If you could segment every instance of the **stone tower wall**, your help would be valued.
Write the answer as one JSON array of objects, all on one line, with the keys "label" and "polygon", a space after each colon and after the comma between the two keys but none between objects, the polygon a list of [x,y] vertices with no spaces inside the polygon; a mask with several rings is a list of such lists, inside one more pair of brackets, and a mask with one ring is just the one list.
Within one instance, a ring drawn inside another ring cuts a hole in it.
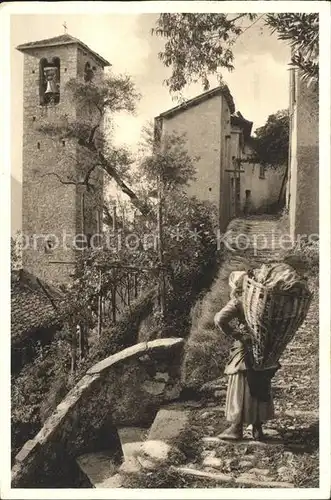
[{"label": "stone tower wall", "polygon": [[[23,254],[23,268],[47,282],[59,285],[68,283],[75,268],[76,257],[74,243],[76,234],[81,232],[81,187],[61,184],[61,180],[77,179],[77,171],[80,167],[76,140],[51,138],[39,130],[40,126],[47,123],[58,123],[65,114],[71,119],[81,119],[86,110],[77,109],[65,88],[69,80],[83,75],[86,57],[75,44],[54,47],[32,48],[24,51],[23,130],[23,222],[22,227],[25,238],[29,237],[29,244],[25,246]],[[39,62],[43,56],[49,60],[54,57],[60,58],[60,102],[53,106],[41,106],[39,96]],[[102,175],[97,175],[96,189],[93,195],[100,205],[102,199]],[[97,68],[97,73],[101,76],[103,69],[91,55],[90,59]],[[90,195],[87,195],[87,200],[84,205],[87,212],[93,209],[93,203],[89,201]],[[84,217],[97,221],[96,213]]]}]

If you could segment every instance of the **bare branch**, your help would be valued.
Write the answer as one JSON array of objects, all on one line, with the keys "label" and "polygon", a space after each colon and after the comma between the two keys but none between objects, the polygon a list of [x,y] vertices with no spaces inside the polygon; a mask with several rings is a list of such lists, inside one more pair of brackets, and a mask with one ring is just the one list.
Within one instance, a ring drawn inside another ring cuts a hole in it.
[{"label": "bare branch", "polygon": [[50,173],[41,174],[40,177],[53,176],[57,178],[61,184],[70,185],[77,185],[77,182],[73,181],[67,180],[66,181],[62,179],[61,178],[57,173],[53,172],[48,172]]}]

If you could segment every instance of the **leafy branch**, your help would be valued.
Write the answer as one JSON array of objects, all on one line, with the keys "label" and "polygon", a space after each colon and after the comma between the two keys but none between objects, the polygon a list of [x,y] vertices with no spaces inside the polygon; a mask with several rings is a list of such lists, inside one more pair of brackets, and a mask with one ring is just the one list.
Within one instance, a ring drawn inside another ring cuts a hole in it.
[{"label": "leafy branch", "polygon": [[[152,31],[155,36],[164,38],[165,42],[164,48],[159,54],[160,59],[166,67],[170,67],[172,71],[171,76],[165,81],[171,92],[179,92],[188,84],[200,81],[206,91],[209,87],[209,81],[210,75],[216,75],[222,83],[221,69],[233,71],[234,67],[233,47],[238,38],[255,24],[260,21],[283,41],[290,44],[292,50],[291,65],[300,69],[303,79],[309,82],[317,82],[319,69],[318,54],[319,23],[318,14],[295,13],[277,14],[242,14],[238,15],[202,13],[197,14],[181,13],[171,14],[160,14]],[[246,19],[250,22],[245,27],[242,22]]]}]

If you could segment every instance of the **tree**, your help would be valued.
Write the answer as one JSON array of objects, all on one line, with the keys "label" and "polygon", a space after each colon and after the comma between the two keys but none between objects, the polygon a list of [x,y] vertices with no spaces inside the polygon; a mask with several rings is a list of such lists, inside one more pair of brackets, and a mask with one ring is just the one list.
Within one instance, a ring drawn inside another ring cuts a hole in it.
[{"label": "tree", "polygon": [[238,37],[254,24],[261,20],[271,31],[276,33],[278,38],[289,43],[292,49],[292,64],[300,69],[304,78],[314,82],[318,80],[318,41],[319,25],[318,14],[289,13],[285,14],[241,14],[237,15],[204,13],[194,14],[190,13],[160,14],[152,33],[165,39],[165,49],[159,53],[159,57],[166,67],[172,67],[172,75],[165,81],[171,91],[178,92],[191,82],[201,81],[205,89],[209,88],[209,75],[217,75],[222,82],[220,71],[223,67],[231,72],[234,68],[233,47]]},{"label": "tree", "polygon": [[91,179],[96,168],[102,168],[108,175],[129,198],[133,204],[143,215],[150,216],[150,208],[144,205],[127,183],[125,175],[129,167],[134,161],[127,149],[114,147],[107,139],[103,127],[106,119],[111,119],[115,113],[121,111],[134,112],[136,103],[140,96],[129,76],[111,75],[96,84],[92,81],[86,82],[79,79],[72,79],[67,83],[66,88],[73,102],[77,104],[80,111],[78,119],[72,119],[67,116],[60,116],[56,123],[45,122],[40,126],[40,130],[55,140],[63,140],[68,139],[76,142],[78,149],[78,155],[74,159],[67,155],[68,162],[77,162],[76,175],[69,175],[63,178],[54,171],[43,175],[53,175],[63,184],[71,184],[85,186],[87,190],[92,190]]},{"label": "tree", "polygon": [[149,124],[143,128],[143,140],[141,143],[141,157],[137,176],[143,184],[149,188],[150,194],[156,196],[157,186],[157,180],[160,179],[165,197],[176,191],[180,191],[195,179],[196,169],[195,164],[198,158],[189,156],[186,147],[186,139],[185,134],[170,133],[165,133],[158,142],[155,139],[155,134],[154,125]]},{"label": "tree", "polygon": [[256,153],[258,161],[265,166],[274,167],[285,165],[287,166],[289,149],[289,113],[287,109],[276,112],[268,117],[266,124],[256,130],[255,135],[252,139],[254,149]]},{"label": "tree", "polygon": [[319,14],[314,13],[310,14],[294,14],[286,13],[284,14],[275,14],[267,16],[267,23],[272,32],[277,33],[279,39],[288,42],[292,49],[292,59],[291,64],[301,70],[302,79],[307,81],[309,84],[318,82],[319,66]]}]

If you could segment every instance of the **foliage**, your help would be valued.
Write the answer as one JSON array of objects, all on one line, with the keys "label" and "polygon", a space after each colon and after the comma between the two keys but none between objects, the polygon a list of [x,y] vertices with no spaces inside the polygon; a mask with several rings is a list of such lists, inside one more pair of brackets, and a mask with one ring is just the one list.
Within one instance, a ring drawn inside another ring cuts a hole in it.
[{"label": "foliage", "polygon": [[[145,152],[138,165],[138,175],[150,205],[155,209],[150,195],[155,195],[158,186],[157,177],[162,188],[163,263],[167,277],[167,288],[169,308],[168,322],[174,321],[174,310],[184,309],[179,306],[182,300],[186,300],[184,310],[188,311],[192,300],[202,284],[206,282],[208,274],[206,270],[215,263],[217,257],[214,230],[216,224],[214,210],[212,206],[189,197],[183,192],[183,188],[194,178],[195,169],[194,160],[187,154],[184,137],[168,135],[160,149],[153,149],[153,142],[149,139],[145,145]],[[100,291],[106,292],[110,290],[114,279],[111,266],[116,266],[117,279],[125,275],[127,266],[139,270],[139,279],[145,281],[148,287],[157,286],[160,269],[157,228],[153,220],[141,216],[121,221],[121,238],[123,242],[132,240],[132,244],[108,245],[101,243],[100,248],[84,252],[77,277],[66,291],[67,316],[76,322],[87,321],[89,315],[92,323],[96,317],[98,296]],[[102,285],[100,281],[100,268],[104,268],[102,272]],[[188,315],[181,313],[182,318]],[[143,195],[140,199],[145,203]],[[109,230],[109,236],[113,236]]]},{"label": "foliage", "polygon": [[[135,207],[144,214],[148,215],[150,211],[139,199],[135,193],[128,185],[125,179],[128,168],[133,164],[133,159],[127,149],[122,147],[116,148],[107,137],[107,122],[111,121],[115,113],[122,111],[133,113],[140,94],[136,90],[134,84],[129,76],[111,75],[97,84],[90,82],[83,82],[79,79],[71,79],[66,85],[69,95],[79,106],[79,111],[76,119],[68,116],[59,116],[56,122],[45,121],[39,128],[41,132],[56,140],[68,140],[73,142],[79,150],[76,157],[66,154],[63,161],[68,174],[63,178],[54,171],[39,175],[52,175],[63,184],[73,184],[77,186],[82,186],[89,190],[93,189],[91,181],[96,170],[100,168],[115,182],[122,192],[128,196]],[[75,174],[72,174],[72,165],[74,161],[76,165]]]},{"label": "foliage", "polygon": [[123,474],[122,488],[142,488],[144,489],[149,488],[182,488],[187,487],[187,480],[177,472],[169,467],[169,464],[164,466],[159,466],[157,470]]},{"label": "foliage", "polygon": [[222,81],[220,70],[224,68],[230,71],[234,70],[233,59],[234,61],[233,47],[239,36],[259,20],[281,39],[289,43],[292,48],[292,64],[301,70],[305,79],[316,81],[318,77],[318,35],[319,29],[318,14],[289,13],[285,14],[263,14],[258,17],[256,14],[220,14],[202,13],[196,14],[188,13],[160,14],[152,33],[165,39],[164,50],[159,53],[159,57],[166,67],[171,67],[172,73],[166,83],[171,91],[176,92],[180,91],[189,83],[201,81],[205,89],[209,88],[209,75],[217,75],[220,81]]},{"label": "foliage", "polygon": [[121,316],[116,324],[106,324],[102,331],[101,337],[89,350],[87,355],[77,369],[71,381],[71,385],[77,382],[92,365],[124,349],[133,345],[137,342],[139,326],[142,321],[152,310],[152,302],[156,294],[156,289],[151,287],[128,308]]},{"label": "foliage", "polygon": [[[213,208],[206,203],[199,202],[194,199],[187,199],[183,196],[169,202],[167,216],[169,221],[173,217],[173,223],[165,227],[165,264],[169,271],[169,286],[167,292],[168,335],[181,336],[186,337],[190,327],[190,309],[201,292],[209,286],[222,255],[217,249],[214,228]],[[178,214],[184,217],[178,221]],[[177,232],[172,228],[176,228]]]},{"label": "foliage", "polygon": [[[89,109],[94,107],[97,111],[71,122],[68,117],[60,117],[57,123],[44,123],[40,130],[57,140],[63,138],[73,141],[80,151],[77,177],[69,176],[73,159],[67,156],[68,178],[62,178],[54,173],[60,183],[78,185],[88,190],[92,188],[90,181],[96,168],[103,168],[127,195],[142,216],[127,219],[124,213],[121,219],[121,239],[135,235],[138,240],[138,245],[108,245],[105,239],[98,248],[91,248],[77,253],[79,257],[76,275],[69,285],[63,287],[64,299],[57,305],[66,324],[55,343],[31,364],[25,367],[13,382],[13,423],[14,429],[13,446],[15,450],[40,427],[43,419],[51,412],[70,386],[76,382],[91,365],[137,342],[140,323],[152,310],[152,305],[156,298],[160,264],[157,243],[157,228],[155,222],[155,201],[151,196],[157,185],[155,180],[158,176],[162,184],[163,199],[164,265],[167,277],[167,289],[168,307],[167,328],[156,319],[157,336],[162,337],[170,333],[175,336],[185,335],[189,325],[189,310],[196,296],[211,278],[210,268],[214,265],[217,258],[215,246],[213,207],[186,196],[182,189],[194,178],[194,160],[187,154],[183,137],[168,135],[161,150],[150,149],[141,159],[138,166],[140,178],[144,180],[145,197],[139,197],[126,184],[126,179],[135,180],[131,175],[132,158],[124,148],[117,149],[107,142],[100,128],[106,111],[114,112],[120,109],[133,110],[135,94],[128,81],[112,76],[113,89],[109,83],[98,86],[78,81],[68,82],[74,99],[81,99]],[[75,353],[77,349],[76,325],[81,325],[92,333],[97,321],[99,295],[110,292],[114,279],[112,265],[116,270],[117,278],[126,276],[128,266],[138,270],[145,288],[145,293],[119,318],[115,325],[104,324],[102,334],[80,360]],[[145,235],[152,235],[152,244],[145,244]],[[70,366],[76,369],[69,380]],[[30,426],[25,435],[22,429],[25,425]],[[35,380],[41,369],[45,373]],[[104,236],[111,235],[109,230]]]},{"label": "foliage", "polygon": [[281,14],[267,14],[266,21],[272,32],[276,32],[279,39],[288,42],[292,50],[292,65],[300,69],[303,79],[310,83],[318,81],[319,69],[319,13],[283,13]]},{"label": "foliage", "polygon": [[289,146],[289,113],[287,109],[285,110],[281,110],[269,116],[265,125],[255,130],[255,137],[252,138],[253,142],[253,146],[259,162],[264,165],[275,167],[287,164],[288,160]]},{"label": "foliage", "polygon": [[70,92],[74,102],[80,106],[80,110],[89,110],[94,107],[99,111],[100,115],[104,116],[105,111],[110,110],[112,114],[124,110],[130,112],[134,112],[136,108],[136,104],[140,97],[139,93],[136,89],[131,77],[127,75],[111,75],[104,78],[96,84],[92,82],[88,82],[78,81],[73,79],[68,82],[67,88]]},{"label": "foliage", "polygon": [[11,384],[11,418],[12,440],[12,451],[14,455],[27,440],[32,438],[39,429],[45,419],[53,408],[59,403],[67,389],[67,375],[70,365],[70,355],[67,343],[62,340],[57,339],[49,346],[40,347],[38,355],[33,362],[24,366],[18,375],[12,377]]},{"label": "foliage", "polygon": [[283,254],[283,258],[288,264],[305,273],[312,275],[318,275],[319,269],[319,240],[316,235],[316,239],[310,238],[304,238],[303,236],[293,245],[288,250],[284,250]]},{"label": "foliage", "polygon": [[154,136],[154,131],[150,126],[144,128],[143,132],[145,139],[141,147],[143,155],[139,163],[138,172],[140,180],[149,187],[151,195],[156,196],[158,179],[162,186],[164,193],[169,193],[175,190],[180,190],[195,179],[196,169],[195,164],[198,160],[198,157],[192,157],[187,153],[185,133],[181,135],[174,133],[170,134],[166,133],[162,135],[162,143],[160,147],[156,147]]},{"label": "foliage", "polygon": [[227,14],[219,14],[203,13],[199,14],[183,13],[170,14],[170,13],[160,14],[153,33],[166,39],[165,50],[158,55],[166,67],[172,67],[172,75],[166,82],[172,92],[180,91],[188,83],[202,81],[204,88],[209,89],[208,75],[217,73],[220,66],[230,70],[234,70],[233,61],[234,57],[231,48],[236,39],[242,32],[241,22],[247,18],[251,21],[255,18],[256,14],[241,14],[234,17]]}]

